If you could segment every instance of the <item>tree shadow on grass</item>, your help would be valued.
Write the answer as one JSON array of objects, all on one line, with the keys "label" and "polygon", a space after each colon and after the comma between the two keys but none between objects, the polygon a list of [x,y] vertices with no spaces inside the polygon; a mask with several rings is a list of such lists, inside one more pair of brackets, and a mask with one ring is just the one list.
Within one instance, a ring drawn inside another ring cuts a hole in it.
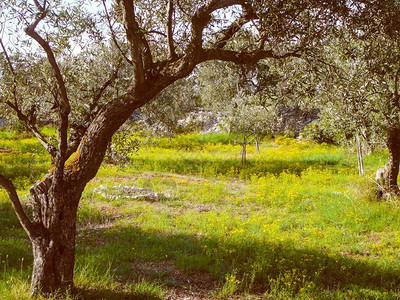
[{"label": "tree shadow on grass", "polygon": [[261,294],[272,290],[272,284],[281,281],[282,287],[289,283],[292,296],[297,294],[305,286],[312,284],[315,291],[327,290],[331,291],[348,289],[395,292],[400,284],[400,271],[399,267],[381,266],[351,254],[334,254],[318,249],[297,249],[295,245],[266,243],[249,240],[242,240],[238,242],[220,240],[207,237],[203,238],[182,234],[165,234],[161,232],[151,232],[132,227],[118,227],[116,228],[84,231],[80,234],[78,244],[78,256],[81,263],[97,261],[100,266],[110,266],[114,273],[114,277],[123,282],[137,282],[143,279],[150,281],[157,281],[168,289],[185,288],[189,286],[192,291],[202,293],[222,287],[228,275],[233,275],[240,283],[240,290],[256,294]]},{"label": "tree shadow on grass", "polygon": [[143,169],[162,172],[169,172],[179,174],[190,174],[194,175],[198,174],[207,175],[216,175],[221,174],[233,177],[238,176],[248,178],[255,174],[261,175],[270,173],[277,176],[284,172],[290,174],[301,175],[302,172],[310,168],[318,169],[322,170],[331,168],[344,167],[344,163],[338,158],[334,156],[325,156],[320,159],[305,158],[293,159],[277,159],[262,161],[251,159],[247,160],[246,165],[242,165],[240,159],[223,159],[189,158],[175,159],[171,158],[167,159],[150,159],[138,157],[133,160],[133,164],[138,166]]},{"label": "tree shadow on grass", "polygon": [[[150,231],[135,227],[113,227],[108,228],[85,230],[78,234],[77,258],[80,265],[93,264],[98,266],[100,274],[110,269],[114,280],[122,285],[126,283],[135,283],[145,280],[149,282],[157,282],[167,289],[190,289],[205,296],[211,291],[222,287],[226,280],[227,274],[233,274],[241,283],[240,290],[257,294],[261,294],[272,289],[272,282],[279,280],[284,280],[293,285],[291,292],[295,295],[304,285],[312,283],[317,290],[329,290],[362,289],[377,291],[396,291],[400,285],[400,270],[398,265],[392,266],[375,264],[372,260],[363,259],[363,256],[369,254],[356,253],[331,254],[322,249],[298,249],[294,244],[268,243],[247,239],[240,240],[229,237],[222,239],[182,234],[169,234],[158,231]],[[5,261],[7,256],[7,268],[15,270],[23,269],[25,274],[30,271],[32,259],[29,241],[15,216],[10,204],[0,202],[1,223],[0,258]],[[80,286],[73,292],[81,299],[158,299],[155,295],[145,290],[140,293],[109,289],[104,285],[94,288],[90,286],[96,278],[89,278],[89,285]],[[21,257],[25,259],[22,266]]]},{"label": "tree shadow on grass", "polygon": [[73,289],[72,294],[75,297],[79,299],[90,300],[108,299],[119,300],[158,300],[161,298],[146,294],[134,294],[126,292],[118,292],[106,289],[86,289],[77,287]]}]

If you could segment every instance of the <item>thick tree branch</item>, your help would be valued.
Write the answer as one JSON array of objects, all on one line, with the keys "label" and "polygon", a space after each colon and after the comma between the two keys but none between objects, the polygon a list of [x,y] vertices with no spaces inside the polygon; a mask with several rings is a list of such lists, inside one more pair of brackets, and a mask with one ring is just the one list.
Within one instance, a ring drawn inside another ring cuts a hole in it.
[{"label": "thick tree branch", "polygon": [[25,213],[17,193],[15,187],[12,182],[12,181],[6,178],[1,174],[0,175],[0,183],[2,187],[4,187],[8,194],[10,198],[12,205],[21,224],[27,233],[30,239],[34,236],[34,230],[35,226],[27,216]]},{"label": "thick tree branch", "polygon": [[167,8],[168,12],[167,29],[168,48],[169,52],[169,58],[173,59],[176,55],[175,51],[175,47],[173,37],[173,27],[172,29],[173,24],[174,4],[174,0],[169,0],[168,3]]},{"label": "thick tree branch", "polygon": [[[152,70],[154,66],[153,57],[152,53],[151,48],[144,34],[142,29],[140,29],[140,32],[139,30],[141,44],[142,44],[144,48],[143,53],[144,54],[143,61],[145,69],[145,72],[151,71]],[[150,73],[145,74],[148,76],[149,74]]]},{"label": "thick tree branch", "polygon": [[199,49],[202,47],[203,30],[207,25],[211,19],[211,14],[215,11],[219,9],[226,8],[235,5],[245,5],[245,0],[209,0],[208,2],[199,8],[193,16],[191,20],[192,24],[191,37],[190,48]]},{"label": "thick tree branch", "polygon": [[40,12],[44,12],[46,8],[47,2],[47,0],[44,1],[43,5],[44,6],[40,5],[39,1],[35,0],[34,1],[34,2],[36,6]]},{"label": "thick tree branch", "polygon": [[178,57],[168,63],[161,62],[164,75],[169,76],[172,78],[181,78],[189,74],[194,69],[197,64],[203,60],[202,56],[203,52],[202,50],[203,44],[203,31],[210,21],[212,13],[218,9],[227,8],[234,5],[239,5],[246,6],[246,0],[209,0],[204,5],[200,6],[191,18],[191,36],[190,41],[182,57]]},{"label": "thick tree branch", "polygon": [[245,13],[232,23],[228,28],[223,31],[217,34],[220,36],[218,37],[216,42],[214,43],[215,47],[220,49],[224,47],[227,43],[242,27],[244,25],[253,19],[256,18],[256,14]]},{"label": "thick tree branch", "polygon": [[[156,63],[157,67],[160,71],[161,77],[166,78],[172,82],[177,79],[188,75],[195,67],[200,62],[213,59],[210,54],[203,50],[203,31],[210,21],[213,12],[219,9],[227,8],[234,5],[241,5],[244,11],[242,18],[240,18],[225,30],[221,32],[221,35],[216,42],[220,48],[224,47],[229,39],[231,39],[238,30],[247,22],[246,19],[250,20],[256,17],[249,8],[250,8],[246,0],[209,0],[204,5],[200,6],[191,18],[191,37],[187,48],[182,55],[176,55],[174,59],[169,59]],[[210,55],[210,58],[204,57],[204,54]],[[220,56],[226,56],[220,53]]]},{"label": "thick tree branch", "polygon": [[145,81],[145,72],[142,53],[142,50],[140,46],[140,28],[136,20],[135,10],[133,0],[121,0],[122,5],[123,9],[124,25],[126,32],[127,39],[130,45],[131,50],[131,54],[134,70],[134,85],[142,85]]}]

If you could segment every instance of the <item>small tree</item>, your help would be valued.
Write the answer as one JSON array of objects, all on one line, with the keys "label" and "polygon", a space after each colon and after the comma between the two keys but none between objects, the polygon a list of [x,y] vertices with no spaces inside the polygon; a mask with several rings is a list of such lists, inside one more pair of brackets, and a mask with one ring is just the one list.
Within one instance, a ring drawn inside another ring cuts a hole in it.
[{"label": "small tree", "polygon": [[198,89],[203,106],[212,112],[221,114],[229,132],[242,136],[242,164],[245,164],[246,158],[246,146],[251,140],[255,140],[258,150],[258,142],[257,138],[261,137],[270,132],[274,126],[274,118],[277,114],[280,102],[276,94],[276,86],[280,79],[279,73],[273,71],[265,64],[242,66],[218,62],[214,62],[203,65],[199,69],[198,82]]}]

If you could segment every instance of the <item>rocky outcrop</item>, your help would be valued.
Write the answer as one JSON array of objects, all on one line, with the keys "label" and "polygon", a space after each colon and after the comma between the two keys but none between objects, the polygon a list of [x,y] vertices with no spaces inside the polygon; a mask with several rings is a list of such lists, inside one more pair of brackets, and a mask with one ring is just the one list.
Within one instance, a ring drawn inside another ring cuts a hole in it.
[{"label": "rocky outcrop", "polygon": [[276,117],[276,122],[273,131],[278,133],[287,132],[292,132],[297,135],[309,124],[314,121],[320,119],[318,115],[319,110],[315,109],[302,109],[298,106],[292,106],[290,107],[285,107],[281,109],[277,118]]},{"label": "rocky outcrop", "polygon": [[179,120],[177,125],[186,130],[184,131],[197,131],[202,133],[219,132],[223,131],[226,126],[222,118],[219,114],[211,112],[206,111],[203,109],[198,109],[189,113],[185,119]]}]

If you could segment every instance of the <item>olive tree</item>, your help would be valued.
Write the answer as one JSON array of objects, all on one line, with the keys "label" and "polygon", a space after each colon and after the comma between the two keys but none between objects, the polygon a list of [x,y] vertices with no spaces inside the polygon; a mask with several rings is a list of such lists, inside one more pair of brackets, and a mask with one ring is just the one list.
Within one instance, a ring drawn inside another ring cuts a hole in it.
[{"label": "olive tree", "polygon": [[[90,6],[90,1],[11,0],[0,2],[0,21],[2,25],[2,77],[1,102],[12,108],[19,118],[40,141],[51,157],[52,164],[46,176],[35,183],[30,190],[34,211],[33,219],[28,217],[12,182],[0,174],[0,183],[8,193],[16,213],[32,244],[34,261],[31,288],[34,293],[48,293],[73,287],[77,209],[83,191],[87,183],[96,175],[113,135],[132,114],[177,80],[189,76],[199,63],[214,60],[228,61],[239,64],[251,64],[266,58],[281,59],[292,56],[301,56],[301,51],[323,35],[323,27],[336,25],[336,13],[346,11],[345,1],[329,0],[280,0],[212,0],[202,1],[180,0],[118,0],[112,3],[95,1]],[[35,122],[43,103],[51,104],[45,116],[51,118],[59,131],[56,144],[50,143],[40,132]],[[100,49],[109,49],[111,57],[102,61],[108,68],[96,68],[99,61],[96,43]],[[25,73],[16,68],[20,56],[29,63]],[[24,105],[32,100],[40,102],[38,107]],[[35,71],[30,68],[37,65],[41,70]],[[238,38],[246,43],[235,43]],[[35,91],[27,94],[24,89]]]},{"label": "olive tree", "polygon": [[199,67],[198,75],[198,84],[197,88],[203,106],[208,110],[221,116],[226,126],[228,131],[242,137],[242,164],[246,163],[246,147],[248,143],[254,139],[258,148],[258,144],[257,137],[261,137],[271,132],[274,126],[274,118],[277,114],[281,100],[277,95],[277,84],[280,80],[279,73],[272,69],[266,64],[241,65],[239,66],[231,63],[219,62],[209,62]]},{"label": "olive tree", "polygon": [[313,68],[318,78],[318,89],[314,96],[314,101],[324,114],[326,119],[348,138],[363,136],[369,149],[373,143],[385,145],[389,151],[389,158],[383,174],[383,187],[387,193],[399,193],[398,180],[400,157],[400,98],[399,94],[400,58],[399,36],[400,30],[400,25],[398,21],[400,14],[400,5],[395,1],[371,2],[367,1],[361,5],[353,7],[351,16],[342,25],[332,30],[331,39],[325,41],[322,49],[310,55]]},{"label": "olive tree", "polygon": [[354,19],[355,26],[353,25],[352,35],[353,39],[357,39],[359,47],[357,51],[350,51],[348,55],[354,57],[358,56],[360,60],[359,64],[363,70],[361,73],[365,74],[364,80],[367,79],[361,87],[362,90],[370,92],[366,98],[367,102],[366,106],[372,108],[370,112],[374,113],[375,125],[372,130],[379,132],[383,132],[386,146],[389,151],[389,155],[388,162],[385,168],[384,177],[384,188],[390,193],[399,193],[398,180],[400,160],[400,97],[399,93],[400,61],[400,48],[399,44],[400,24],[400,3],[397,1],[384,1],[382,2],[376,2],[366,3],[365,9],[358,9]]}]

